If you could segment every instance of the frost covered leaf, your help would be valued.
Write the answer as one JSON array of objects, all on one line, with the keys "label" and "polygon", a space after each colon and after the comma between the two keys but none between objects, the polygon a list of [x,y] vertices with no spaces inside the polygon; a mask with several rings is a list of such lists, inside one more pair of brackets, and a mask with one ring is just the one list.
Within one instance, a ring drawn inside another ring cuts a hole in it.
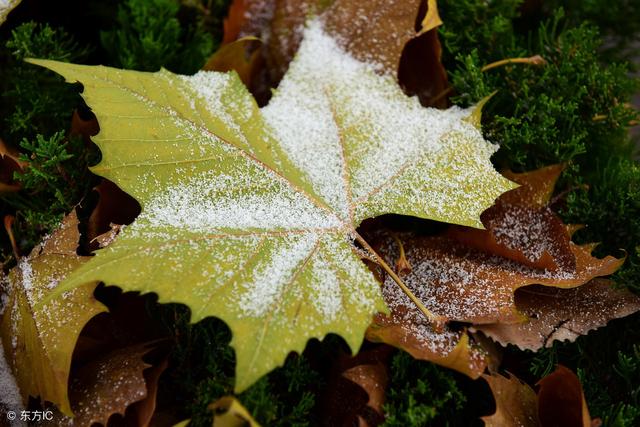
[{"label": "frost covered leaf", "polygon": [[8,15],[21,1],[22,0],[0,0],[0,25],[2,25],[5,21]]},{"label": "frost covered leaf", "polygon": [[56,426],[90,427],[97,423],[106,426],[110,417],[115,414],[125,415],[127,408],[134,403],[144,401],[151,392],[155,397],[155,390],[148,390],[144,371],[153,367],[146,363],[142,358],[153,349],[148,345],[137,345],[119,349],[102,356],[84,365],[75,372],[69,386],[69,391],[74,417],[59,416],[54,422]]},{"label": "frost covered leaf", "polygon": [[482,325],[475,328],[504,346],[511,343],[523,349],[536,351],[544,347],[551,347],[554,341],[572,341],[594,329],[604,326],[611,320],[627,316],[640,310],[640,298],[627,290],[614,287],[613,282],[603,279],[595,279],[586,284],[574,289],[561,289],[538,286],[532,286],[519,289],[515,295],[515,306],[528,317],[528,322],[515,324],[498,324]]},{"label": "frost covered leaf", "polygon": [[76,255],[79,236],[77,228],[79,222],[74,212],[66,217],[61,226],[27,257],[20,260],[9,276],[9,297],[0,327],[5,354],[15,375],[24,399],[31,395],[57,404],[64,413],[69,414],[71,410],[67,394],[67,386],[72,354],[78,337],[85,324],[95,315],[107,309],[93,298],[94,283],[87,283],[80,287],[61,294],[43,305],[38,302],[50,292],[72,271],[87,261],[88,257],[80,257]]},{"label": "frost covered leaf", "polygon": [[[454,331],[448,328],[441,330],[435,330],[413,306],[405,302],[392,306],[392,312],[389,316],[381,314],[376,316],[372,326],[367,331],[367,339],[374,342],[383,342],[401,349],[407,352],[417,359],[429,361],[448,368],[453,369],[475,379],[479,377],[487,366],[487,356],[482,349],[472,343],[466,331]],[[384,294],[387,301],[391,294],[396,298],[400,298],[395,289],[385,288]]]},{"label": "frost covered leaf", "polygon": [[[582,326],[576,329],[585,332],[613,318],[629,314],[637,309],[635,299],[627,293],[620,293],[584,285],[594,278],[611,274],[617,270],[624,260],[611,257],[600,259],[590,256],[594,245],[579,246],[571,242],[567,227],[546,205],[562,167],[554,166],[529,173],[506,175],[522,186],[500,196],[496,203],[480,216],[487,230],[452,226],[441,235],[421,237],[407,233],[395,238],[387,232],[379,231],[371,237],[379,253],[385,256],[389,264],[404,264],[404,282],[432,313],[450,320],[486,325],[488,334],[521,345],[543,345],[557,323],[570,317]],[[466,331],[435,331],[405,295],[399,290],[390,277],[384,277],[383,295],[391,310],[391,315],[378,315],[367,334],[370,340],[384,342],[408,351],[414,357],[432,361],[475,377],[482,373],[487,363],[486,355],[470,343]],[[583,296],[570,305],[560,306],[545,306],[542,301],[532,300],[534,306],[520,307],[514,300],[514,293],[520,288],[535,284],[556,288],[573,288],[581,285],[589,287],[574,292],[550,290],[544,292],[551,295]],[[541,317],[526,324],[527,308],[537,310]]]},{"label": "frost covered leaf", "polygon": [[533,389],[528,385],[511,374],[506,377],[499,374],[492,375],[482,375],[490,387],[496,403],[496,409],[495,413],[489,416],[482,417],[486,427],[504,427],[509,426],[532,427],[538,427],[541,425],[538,418],[537,407],[537,396]]},{"label": "frost covered leaf", "polygon": [[[342,47],[357,59],[375,64],[377,72],[397,77],[409,95],[417,94],[423,103],[442,93],[448,85],[446,72],[440,61],[441,47],[436,30],[430,32],[440,24],[435,0],[372,0],[364,2],[345,0],[235,0],[231,7],[229,17],[225,24],[225,44],[247,35],[257,36],[265,42],[260,52],[266,64],[262,74],[252,86],[262,92],[257,85],[276,85],[285,73],[300,45],[305,24],[310,17],[317,16],[325,23],[328,33],[334,35]],[[446,99],[443,97],[432,105],[446,107]]]},{"label": "frost covered leaf", "polygon": [[[412,271],[403,277],[405,283],[433,313],[451,320],[482,324],[499,322],[516,323],[526,319],[517,309],[514,302],[514,292],[521,287],[534,284],[563,288],[571,288],[582,285],[594,278],[611,274],[617,270],[624,260],[611,257],[600,259],[591,256],[592,245],[581,246],[570,244],[576,257],[576,270],[553,271],[531,268],[511,260],[471,248],[449,237],[439,236],[418,237],[406,235],[402,240],[408,262],[412,267]],[[391,279],[386,278],[383,290],[385,300],[393,312],[395,307],[408,307],[408,298],[394,290]],[[390,238],[379,251],[394,260],[398,254],[395,242]]]},{"label": "frost covered leaf", "polygon": [[297,57],[269,105],[260,111],[236,75],[202,71],[191,78],[166,72],[147,73],[35,60],[71,80],[83,82],[84,96],[99,120],[101,131],[94,139],[102,151],[103,161],[92,170],[114,182],[141,203],[142,213],[132,225],[123,229],[116,241],[63,283],[66,290],[97,279],[130,290],[158,293],[160,302],[181,302],[191,307],[194,322],[208,316],[220,317],[231,327],[237,359],[237,390],[242,390],[282,362],[290,351],[303,351],[307,339],[337,332],[356,352],[374,313],[387,311],[378,284],[354,250],[355,228],[365,219],[390,212],[479,227],[479,214],[513,184],[494,171],[489,160],[496,147],[484,140],[478,130],[463,119],[472,112],[455,108],[443,111],[423,108],[416,99],[406,97],[391,77],[377,75],[372,66],[349,57],[323,30],[317,21],[310,24]]},{"label": "frost covered leaf", "polygon": [[562,166],[554,165],[530,172],[519,174],[506,171],[505,176],[522,186],[502,195],[493,206],[482,213],[481,220],[487,230],[476,230],[463,227],[452,227],[447,234],[462,243],[486,252],[507,258],[530,267],[555,271],[561,269],[568,270],[575,269],[576,265],[575,255],[572,251],[570,234],[566,226],[554,212],[547,206],[557,180],[562,170]]}]

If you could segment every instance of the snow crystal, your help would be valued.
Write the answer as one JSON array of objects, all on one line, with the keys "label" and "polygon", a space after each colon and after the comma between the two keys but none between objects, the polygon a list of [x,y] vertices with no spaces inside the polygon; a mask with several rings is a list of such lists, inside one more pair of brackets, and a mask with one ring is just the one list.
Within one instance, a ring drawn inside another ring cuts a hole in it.
[{"label": "snow crystal", "polygon": [[293,284],[302,267],[300,264],[304,262],[308,256],[313,256],[312,252],[317,244],[317,236],[310,233],[294,239],[287,243],[279,246],[278,251],[272,255],[267,264],[256,269],[246,292],[241,294],[239,304],[245,315],[262,316],[270,309],[278,309],[274,305],[280,296],[288,291],[287,284]]},{"label": "snow crystal", "polygon": [[[274,177],[253,177],[248,174],[231,176],[221,174],[216,176],[204,174],[160,192],[152,201],[148,203],[137,221],[131,228],[137,229],[150,226],[156,228],[166,226],[192,231],[211,232],[217,230],[237,229],[242,230],[304,230],[323,229],[339,227],[341,223],[336,218],[316,206],[300,192],[295,192],[282,181],[274,181]],[[254,190],[267,187],[268,191],[260,192]],[[244,192],[239,191],[243,188],[248,190]]]}]

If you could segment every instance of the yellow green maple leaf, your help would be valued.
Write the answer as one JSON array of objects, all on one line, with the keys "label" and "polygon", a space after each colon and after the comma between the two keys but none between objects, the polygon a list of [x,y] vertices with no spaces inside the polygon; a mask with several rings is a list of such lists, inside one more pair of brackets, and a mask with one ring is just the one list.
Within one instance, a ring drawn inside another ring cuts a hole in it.
[{"label": "yellow green maple leaf", "polygon": [[72,274],[55,292],[66,290],[97,280],[129,290],[158,293],[160,302],[179,302],[190,306],[194,322],[208,316],[220,317],[231,327],[236,358],[236,391],[241,391],[282,362],[291,351],[302,352],[308,340],[335,333],[343,337],[355,353],[374,314],[387,311],[378,282],[361,261],[355,243],[366,245],[355,230],[363,220],[391,212],[481,228],[479,214],[514,185],[496,172],[488,159],[497,147],[484,140],[479,130],[466,119],[473,111],[456,108],[441,110],[422,108],[417,99],[405,96],[392,77],[376,74],[377,64],[359,62],[344,52],[316,21],[308,24],[300,50],[270,103],[260,110],[235,73],[202,72],[190,77],[167,72],[147,73],[39,60],[31,61],[60,73],[70,82],[80,81],[84,86],[83,97],[96,114],[102,131],[93,139],[102,151],[102,160],[92,171],[113,181],[139,201],[143,211],[133,224],[122,231],[117,240]]}]

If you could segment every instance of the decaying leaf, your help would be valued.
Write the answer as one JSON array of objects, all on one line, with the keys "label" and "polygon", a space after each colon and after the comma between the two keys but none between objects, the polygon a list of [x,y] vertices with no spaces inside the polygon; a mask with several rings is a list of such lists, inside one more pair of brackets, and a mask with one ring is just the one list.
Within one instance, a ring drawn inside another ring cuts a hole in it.
[{"label": "decaying leaf", "polygon": [[206,71],[212,71],[225,72],[233,70],[237,72],[240,79],[247,87],[250,87],[260,64],[260,51],[255,47],[260,45],[260,40],[255,37],[248,36],[221,46],[209,59],[202,69]]},{"label": "decaying leaf", "polygon": [[266,65],[260,78],[264,87],[276,86],[286,72],[300,45],[306,22],[314,16],[321,16],[329,34],[334,34],[343,48],[359,60],[377,64],[376,71],[397,77],[409,95],[417,94],[423,103],[433,106],[446,107],[447,103],[444,97],[434,100],[437,95],[442,94],[448,85],[446,73],[440,61],[441,48],[435,28],[441,24],[437,11],[436,0],[416,0],[406,1],[374,0],[363,2],[339,0],[236,0],[232,5],[225,26],[225,44],[246,35],[257,36],[265,42],[260,52]]},{"label": "decaying leaf", "polygon": [[591,427],[599,424],[592,423],[579,379],[574,373],[565,367],[558,365],[555,371],[540,380],[537,385],[538,389],[537,395],[529,385],[512,375],[505,377],[499,374],[482,375],[491,388],[496,404],[496,411],[493,415],[482,417],[486,427],[528,427],[551,426],[574,427]]},{"label": "decaying leaf", "polygon": [[213,427],[260,427],[260,426],[242,404],[234,397],[230,396],[226,396],[219,399],[210,405],[209,409],[213,411]]},{"label": "decaying leaf", "polygon": [[[573,288],[584,284],[596,277],[609,275],[616,271],[624,260],[611,257],[600,259],[591,256],[592,245],[579,246],[571,243],[576,259],[575,271],[553,271],[537,269],[485,252],[473,249],[450,238],[442,236],[431,236],[423,237],[407,236],[402,239],[407,259],[413,270],[402,278],[405,283],[433,313],[447,319],[478,324],[497,323],[517,323],[527,319],[517,308],[514,299],[514,293],[517,289],[534,284],[563,288]],[[387,277],[383,289],[385,300],[394,313],[395,307],[410,307],[409,300],[402,294],[396,292],[393,281]],[[393,260],[398,255],[397,246],[392,239],[388,239],[386,244],[379,250]]]},{"label": "decaying leaf", "polygon": [[447,235],[468,246],[496,255],[507,258],[529,267],[554,271],[576,269],[575,255],[572,250],[570,234],[558,216],[547,206],[557,180],[563,168],[559,164],[530,172],[519,174],[506,171],[505,176],[522,186],[502,195],[493,206],[482,213],[481,219],[486,231],[452,226]]},{"label": "decaying leaf", "polygon": [[496,403],[496,410],[494,414],[482,417],[486,427],[539,427],[540,425],[537,408],[538,399],[533,389],[528,385],[512,375],[504,376],[497,374],[492,375],[482,375],[490,387]]},{"label": "decaying leaf", "polygon": [[[62,416],[55,420],[54,424],[59,426],[90,427],[96,423],[106,426],[110,417],[115,414],[124,416],[128,407],[137,402],[145,402],[150,392],[155,397],[155,390],[148,390],[147,382],[143,371],[153,368],[142,359],[153,348],[148,345],[137,345],[135,346],[122,348],[104,355],[82,366],[74,373],[69,385],[69,393],[74,417],[68,417]],[[142,426],[148,425],[148,419],[143,419],[146,423],[135,424]]]},{"label": "decaying leaf", "polygon": [[515,302],[517,309],[528,316],[528,322],[513,324],[498,324],[480,325],[475,328],[504,346],[511,343],[521,348],[536,351],[544,347],[551,347],[554,341],[572,341],[592,330],[606,325],[610,320],[627,316],[640,310],[640,298],[627,290],[616,288],[611,280],[595,279],[575,289],[561,289],[538,286],[529,286],[517,290],[515,294]]},{"label": "decaying leaf", "polygon": [[[412,305],[399,304],[392,307],[392,312],[390,316],[378,314],[372,325],[367,331],[367,339],[374,342],[383,342],[394,346],[407,352],[417,359],[429,361],[460,372],[472,378],[478,378],[484,371],[487,365],[487,356],[483,350],[472,342],[465,330],[455,331],[446,327],[442,330],[435,330]],[[388,290],[395,295],[395,290]],[[384,293],[386,301],[388,295]]]},{"label": "decaying leaf", "polygon": [[538,415],[542,426],[592,427],[592,422],[579,378],[570,370],[564,366],[558,365],[555,371],[542,379],[537,384],[539,388],[538,395]]},{"label": "decaying leaf", "polygon": [[71,413],[67,390],[72,353],[81,330],[90,319],[106,308],[93,298],[94,282],[60,294],[43,305],[39,303],[46,294],[55,289],[68,274],[86,261],[88,257],[80,257],[75,254],[79,238],[77,216],[73,213],[66,217],[59,229],[37,246],[28,257],[22,258],[9,276],[9,294],[0,329],[6,356],[16,378],[24,399],[33,396],[57,404],[66,415]]},{"label": "decaying leaf", "polygon": [[372,65],[355,60],[337,45],[316,20],[308,25],[298,55],[269,105],[260,111],[236,75],[202,71],[191,78],[166,72],[145,73],[40,60],[33,61],[84,85],[84,97],[97,116],[102,130],[94,139],[102,151],[103,161],[92,170],[108,178],[139,201],[143,211],[133,224],[123,229],[115,242],[74,273],[56,292],[61,292],[97,279],[130,290],[158,293],[160,302],[181,302],[192,308],[193,322],[208,316],[220,317],[231,327],[237,358],[237,391],[243,390],[262,375],[282,363],[290,351],[302,352],[309,337],[321,338],[331,332],[342,335],[355,353],[374,313],[387,311],[378,284],[354,251],[354,239],[363,243],[355,228],[365,219],[391,212],[480,227],[479,214],[513,184],[494,171],[489,160],[496,147],[484,140],[476,128],[464,120],[472,111],[455,108],[444,110],[424,109],[415,98],[406,97],[391,77],[378,75]]},{"label": "decaying leaf", "polygon": [[[606,323],[610,319],[630,314],[638,309],[638,298],[626,292],[611,289],[592,279],[614,273],[624,260],[611,257],[600,259],[590,256],[594,245],[577,245],[571,242],[568,227],[546,206],[562,167],[554,166],[523,174],[507,173],[508,177],[522,186],[500,196],[496,203],[480,215],[486,230],[454,226],[437,236],[418,236],[407,233],[398,235],[378,231],[376,246],[391,264],[400,259],[410,268],[405,268],[404,282],[431,312],[448,320],[475,324],[472,330],[481,330],[502,343],[511,342],[530,349],[537,349],[555,339],[570,338]],[[390,277],[385,277],[382,293],[391,310],[391,315],[378,315],[366,334],[370,340],[387,343],[403,349],[417,358],[433,361],[476,378],[482,373],[487,363],[487,355],[471,342],[464,329],[435,331],[406,296],[399,290]],[[536,299],[528,295],[529,285],[538,285],[547,300]],[[519,294],[523,306],[517,303],[513,293],[525,287]],[[551,304],[546,303],[555,296],[560,297]],[[527,323],[528,316],[538,316]],[[561,288],[577,288],[572,291]]]},{"label": "decaying leaf", "polygon": [[18,153],[16,150],[10,149],[0,138],[0,194],[19,191],[21,187],[14,179],[14,173],[22,171],[25,165],[20,161]]},{"label": "decaying leaf", "polygon": [[325,395],[323,399],[324,403],[322,411],[323,417],[321,425],[339,426],[356,425],[364,427],[381,425],[384,420],[383,406],[385,402],[386,389],[389,378],[389,362],[394,350],[390,346],[379,345],[362,351],[355,356],[340,354],[334,364],[329,377]]}]

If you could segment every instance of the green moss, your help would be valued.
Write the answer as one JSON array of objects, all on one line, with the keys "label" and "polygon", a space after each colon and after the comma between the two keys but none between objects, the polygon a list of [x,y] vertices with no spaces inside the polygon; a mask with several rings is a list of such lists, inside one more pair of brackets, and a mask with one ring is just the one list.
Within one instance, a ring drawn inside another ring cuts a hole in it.
[{"label": "green moss", "polygon": [[[9,145],[19,149],[21,159],[27,166],[23,174],[16,174],[15,180],[23,186],[21,192],[5,194],[0,199],[0,214],[13,214],[16,218],[13,229],[20,250],[23,254],[28,252],[44,234],[52,230],[66,213],[89,191],[92,181],[87,166],[97,155],[78,138],[66,138],[66,134],[71,122],[71,116],[75,108],[82,104],[77,87],[66,84],[61,77],[41,68],[25,63],[24,58],[32,57],[52,59],[63,61],[81,61],[86,57],[88,50],[79,46],[68,33],[61,29],[29,22],[14,29],[2,52],[6,60],[2,64],[2,75],[8,77],[0,83],[3,87],[0,109],[5,125],[1,136]],[[10,260],[11,249],[7,239],[1,243],[4,261]]]},{"label": "green moss", "polygon": [[62,29],[51,27],[47,24],[37,24],[33,22],[27,22],[14,29],[5,44],[3,54],[6,60],[2,70],[3,79],[0,83],[3,89],[0,107],[0,113],[5,126],[2,133],[3,140],[17,146],[24,137],[32,141],[39,134],[49,136],[58,131],[68,129],[72,112],[81,101],[78,92],[78,86],[67,85],[60,76],[47,70],[22,62],[26,58],[42,58],[70,62],[83,62],[89,50],[78,45],[70,35]]},{"label": "green moss", "polygon": [[640,164],[632,160],[623,158],[613,158],[603,164],[597,161],[594,171],[582,179],[589,188],[572,192],[568,195],[565,208],[562,213],[565,221],[569,223],[587,224],[587,226],[576,234],[575,239],[579,242],[602,242],[595,254],[603,255],[608,254],[623,255],[620,250],[626,251],[627,259],[624,266],[613,278],[618,283],[640,293],[640,254],[638,250],[640,246]]},{"label": "green moss", "polygon": [[[171,366],[164,379],[166,389],[172,390],[171,401],[177,404],[184,413],[184,418],[191,418],[191,426],[210,426],[212,414],[206,407],[221,397],[233,394],[235,361],[233,349],[229,345],[231,334],[228,328],[222,321],[212,318],[206,319],[194,325],[189,324],[189,313],[185,307],[181,306],[167,312],[163,316],[169,324],[173,323],[178,341],[171,355]],[[275,370],[238,396],[239,400],[262,425],[277,426],[307,426],[312,418],[311,414],[316,405],[316,396],[323,383],[320,373],[313,369],[305,357],[292,355],[287,360],[284,366]]]},{"label": "green moss", "polygon": [[545,0],[544,5],[545,11],[552,11],[560,7],[564,7],[572,24],[577,25],[582,22],[589,21],[596,25],[607,39],[608,43],[601,50],[601,54],[608,60],[633,59],[637,51],[634,44],[640,41],[640,32],[637,27],[640,20],[640,2],[631,0],[621,1],[581,0]]},{"label": "green moss", "polygon": [[119,7],[115,28],[101,33],[101,42],[109,57],[110,65],[122,68],[146,71],[157,71],[163,66],[174,72],[184,74],[193,74],[199,70],[213,51],[214,41],[212,36],[204,31],[202,21],[196,17],[188,24],[182,25],[178,18],[180,4],[175,0],[127,0]]},{"label": "green moss", "polygon": [[[628,77],[628,67],[624,64],[601,64],[597,52],[602,42],[595,27],[586,24],[572,29],[561,29],[563,14],[559,12],[553,19],[526,37],[515,34],[513,30],[503,30],[501,37],[506,40],[496,47],[477,48],[448,52],[458,60],[458,68],[450,68],[451,80],[456,90],[455,103],[469,105],[492,93],[498,91],[484,110],[483,129],[489,139],[500,144],[501,148],[494,159],[499,166],[520,170],[529,170],[551,164],[571,161],[590,168],[593,158],[605,159],[612,155],[629,156],[633,146],[627,132],[629,124],[638,114],[626,104],[639,85]],[[538,54],[546,60],[546,65],[513,64],[483,71],[484,65],[506,58],[530,57]],[[448,43],[444,32],[445,44],[456,46],[462,43],[459,36],[453,37],[454,43]]]},{"label": "green moss", "polygon": [[460,390],[452,373],[431,363],[414,360],[411,356],[403,352],[399,352],[393,356],[391,364],[391,374],[387,395],[387,400],[384,406],[386,419],[383,425],[387,427],[396,427],[443,426],[456,425],[456,419],[455,415],[465,407],[466,397]]}]

